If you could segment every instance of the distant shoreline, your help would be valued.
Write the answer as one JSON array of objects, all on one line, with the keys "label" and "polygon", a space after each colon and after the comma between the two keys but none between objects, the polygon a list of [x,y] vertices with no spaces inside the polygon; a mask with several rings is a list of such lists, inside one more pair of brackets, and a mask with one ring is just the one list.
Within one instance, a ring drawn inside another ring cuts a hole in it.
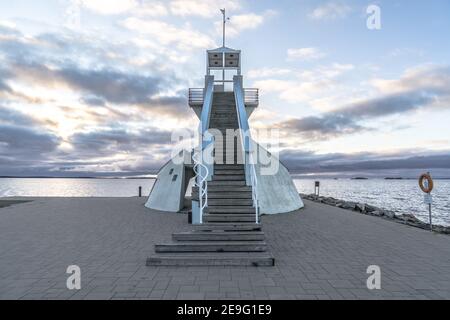
[{"label": "distant shoreline", "polygon": [[[0,176],[0,179],[87,179],[110,180],[139,180],[146,179],[153,180],[157,178],[157,176],[155,173],[154,177],[81,177],[63,177],[41,176]],[[379,180],[393,181],[410,180],[418,180],[414,177],[409,178],[407,177],[350,177],[313,177],[297,176],[296,174],[292,174],[294,179],[305,180],[352,180],[356,181]],[[434,180],[450,180],[450,177],[433,177]]]},{"label": "distant shoreline", "polygon": [[123,180],[144,179],[156,179],[156,174],[155,177],[61,177],[41,176],[0,176],[0,180],[2,178],[7,179],[5,178],[12,179],[98,179],[109,180],[113,179],[118,180]]}]

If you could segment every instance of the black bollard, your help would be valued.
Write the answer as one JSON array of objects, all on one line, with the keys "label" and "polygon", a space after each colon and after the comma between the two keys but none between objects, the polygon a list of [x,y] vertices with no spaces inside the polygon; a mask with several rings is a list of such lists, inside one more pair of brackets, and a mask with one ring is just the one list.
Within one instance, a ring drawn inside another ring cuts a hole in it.
[{"label": "black bollard", "polygon": [[139,186],[139,192],[138,190],[139,197],[142,197],[142,188],[143,187]]}]

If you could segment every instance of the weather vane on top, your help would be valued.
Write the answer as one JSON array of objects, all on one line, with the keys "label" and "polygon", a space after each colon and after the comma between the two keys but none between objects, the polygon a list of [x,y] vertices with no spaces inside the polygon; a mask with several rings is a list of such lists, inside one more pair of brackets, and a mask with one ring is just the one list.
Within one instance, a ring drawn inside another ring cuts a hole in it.
[{"label": "weather vane on top", "polygon": [[225,47],[225,36],[226,22],[230,20],[230,18],[228,17],[226,17],[226,9],[224,8],[225,9],[220,9],[221,12],[223,16],[223,47]]}]

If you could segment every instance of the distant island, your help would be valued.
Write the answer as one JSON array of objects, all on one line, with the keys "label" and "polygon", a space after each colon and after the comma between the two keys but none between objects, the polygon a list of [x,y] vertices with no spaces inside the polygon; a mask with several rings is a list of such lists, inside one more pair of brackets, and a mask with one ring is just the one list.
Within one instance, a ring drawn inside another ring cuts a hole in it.
[{"label": "distant island", "polygon": [[351,180],[368,180],[368,178],[366,177],[355,177],[351,178]]},{"label": "distant island", "polygon": [[385,177],[385,180],[402,180],[405,178],[399,177]]}]

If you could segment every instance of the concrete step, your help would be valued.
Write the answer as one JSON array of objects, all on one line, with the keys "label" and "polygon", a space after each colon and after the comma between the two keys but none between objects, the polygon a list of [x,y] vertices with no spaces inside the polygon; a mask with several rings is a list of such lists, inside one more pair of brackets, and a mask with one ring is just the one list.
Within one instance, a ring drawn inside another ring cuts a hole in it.
[{"label": "concrete step", "polygon": [[245,186],[246,184],[246,182],[244,181],[212,181],[208,182],[208,187],[211,186]]},{"label": "concrete step", "polygon": [[228,208],[221,206],[215,206],[209,205],[207,209],[207,212],[211,214],[255,214],[255,208],[251,206],[235,206]]},{"label": "concrete step", "polygon": [[[227,133],[231,140],[232,135],[234,135],[234,131],[238,129],[238,124],[236,123],[231,123],[217,122],[213,122],[215,123],[210,123],[209,128],[211,130],[216,129],[214,130],[220,131],[224,138],[226,137],[225,133],[226,135]],[[227,130],[232,130],[231,133],[226,131]],[[222,131],[223,129],[225,134],[222,133]],[[217,142],[220,139],[216,139]]]},{"label": "concrete step", "polygon": [[256,219],[255,215],[250,214],[207,214],[203,216],[203,221],[208,223],[211,222],[213,223],[216,222],[246,222],[255,223],[255,219]]},{"label": "concrete step", "polygon": [[275,266],[275,259],[267,253],[247,253],[196,253],[186,254],[182,253],[176,254],[156,254],[148,258],[146,264],[148,266],[244,266],[267,267]]},{"label": "concrete step", "polygon": [[227,198],[229,199],[223,198],[218,199],[210,198],[208,196],[208,205],[211,206],[223,206],[227,207],[234,206],[252,206],[253,204],[253,200],[251,199],[245,199]]},{"label": "concrete step", "polygon": [[259,231],[263,228],[261,228],[261,224],[257,224],[253,222],[233,223],[234,222],[227,223],[221,222],[223,223],[206,223],[199,225],[193,225],[194,229],[198,231],[210,232],[213,231]]},{"label": "concrete step", "polygon": [[171,238],[175,241],[263,241],[265,238],[264,233],[260,231],[243,231],[245,232],[237,231],[236,232],[230,231],[210,232],[196,231],[191,232],[174,233]]},{"label": "concrete step", "polygon": [[243,164],[235,165],[229,165],[225,164],[223,165],[215,165],[214,168],[216,170],[244,170],[244,166]]},{"label": "concrete step", "polygon": [[208,199],[252,199],[252,193],[251,191],[237,192],[220,192],[212,191],[208,189]]},{"label": "concrete step", "polygon": [[236,107],[234,106],[228,106],[224,105],[211,110],[211,115],[228,115],[232,116],[237,117]]},{"label": "concrete step", "polygon": [[225,174],[227,175],[214,175],[212,181],[245,181],[245,175],[231,175]]},{"label": "concrete step", "polygon": [[[208,199],[252,199],[252,191],[233,192],[225,191],[227,192],[219,191],[213,191],[208,188]],[[193,191],[191,195],[192,197],[197,199],[198,197],[198,191]]]},{"label": "concrete step", "polygon": [[[208,192],[219,193],[223,193],[221,192],[228,193],[226,192],[245,193],[253,191],[251,190],[253,189],[249,186],[213,186],[208,183]],[[193,187],[192,189],[192,193],[198,193],[198,187]]]},{"label": "concrete step", "polygon": [[214,170],[214,175],[245,175],[245,173],[244,169],[239,169],[241,170]]},{"label": "concrete step", "polygon": [[263,241],[222,241],[206,242],[188,241],[183,242],[178,242],[162,244],[155,244],[155,253],[193,252],[263,252],[267,250],[267,244]]}]

